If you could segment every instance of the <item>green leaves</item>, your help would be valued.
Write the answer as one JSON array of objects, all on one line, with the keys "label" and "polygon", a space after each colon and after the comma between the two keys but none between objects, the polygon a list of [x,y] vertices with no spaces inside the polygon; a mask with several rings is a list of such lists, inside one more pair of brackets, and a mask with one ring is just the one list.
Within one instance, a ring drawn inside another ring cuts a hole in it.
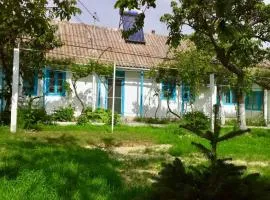
[{"label": "green leaves", "polygon": [[38,51],[28,51],[22,50],[20,53],[20,72],[25,79],[31,80],[33,76],[27,76],[36,69],[39,69],[44,66],[45,57],[46,51],[53,49],[53,48],[61,46],[62,43],[56,34],[57,30],[57,27],[52,20],[69,20],[73,14],[74,15],[80,11],[76,6],[76,0],[52,0],[54,1],[46,0],[1,0],[0,5],[0,39],[0,57],[1,65],[5,71],[7,90],[6,101],[7,99],[7,109],[9,106],[10,100],[11,91],[10,93],[12,80],[11,78],[12,74],[13,50],[20,43],[20,48],[33,49]]},{"label": "green leaves", "polygon": [[[198,50],[209,52],[214,55],[221,65],[231,73],[242,77],[246,75],[245,69],[254,67],[265,59],[269,59],[270,49],[264,46],[265,42],[270,42],[270,4],[266,5],[263,0],[215,0],[211,1],[193,0],[179,0],[179,2],[171,1],[172,13],[165,14],[161,17],[161,21],[167,24],[169,31],[168,44],[176,48],[184,38],[184,27],[188,26],[195,31],[190,38],[194,43]],[[155,0],[118,0],[115,6],[122,11],[126,8],[139,8],[139,5],[146,5],[149,7],[155,7]],[[144,25],[142,19],[136,28],[139,29]]]},{"label": "green leaves", "polygon": [[[170,60],[161,64],[159,67],[153,69],[150,75],[153,78],[158,82],[164,82],[175,83],[179,85],[183,84],[190,87],[190,90],[193,95],[196,95],[198,92],[200,87],[208,82],[209,78],[209,72],[214,72],[214,67],[211,63],[212,58],[210,53],[206,54],[205,52],[196,50],[191,44],[187,44],[189,50],[175,52],[173,60]],[[185,42],[188,43],[188,41]]]}]

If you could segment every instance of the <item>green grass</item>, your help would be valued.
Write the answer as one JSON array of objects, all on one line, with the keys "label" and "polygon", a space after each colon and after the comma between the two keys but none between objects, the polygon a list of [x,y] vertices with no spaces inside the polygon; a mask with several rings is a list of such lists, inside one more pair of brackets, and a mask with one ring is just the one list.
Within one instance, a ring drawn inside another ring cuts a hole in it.
[{"label": "green grass", "polygon": [[1,129],[0,144],[1,148],[0,155],[0,199],[109,199],[129,199],[129,197],[143,196],[149,188],[140,186],[135,183],[131,186],[127,186],[123,179],[119,170],[123,164],[106,152],[98,149],[86,149],[77,145],[79,136],[77,132],[76,138],[73,133],[68,133],[64,136],[52,132],[30,133],[21,133],[14,135],[7,133],[7,129]]},{"label": "green grass", "polygon": [[[161,163],[165,160],[165,155],[160,154],[155,157],[143,158],[124,157],[120,158],[108,151],[104,151],[98,148],[90,149],[84,148],[89,145],[104,146],[104,142],[107,146],[113,145],[120,146],[128,146],[160,144],[171,144],[172,146],[169,150],[169,154],[180,157],[187,160],[191,163],[201,156],[195,148],[191,145],[191,141],[207,142],[183,130],[178,129],[178,125],[170,125],[164,128],[144,127],[135,127],[119,126],[115,128],[115,132],[112,134],[109,126],[69,126],[65,127],[53,126],[48,126],[42,127],[42,131],[38,132],[34,132],[21,130],[16,134],[10,134],[7,127],[0,127],[0,199],[109,199],[147,199],[147,195],[150,189],[150,184],[145,180],[152,177],[146,172],[138,174],[134,173],[134,169],[156,169],[160,170]],[[223,143],[218,150],[219,155],[223,157],[231,157],[236,160],[245,161],[249,163],[263,162],[263,164],[270,162],[270,131],[265,129],[255,129],[250,133]],[[248,167],[250,172],[260,172],[263,176],[263,178],[270,179],[270,173],[269,166],[249,164]],[[153,155],[152,150],[146,149],[144,154]],[[225,132],[231,130],[227,128],[223,130]]]}]

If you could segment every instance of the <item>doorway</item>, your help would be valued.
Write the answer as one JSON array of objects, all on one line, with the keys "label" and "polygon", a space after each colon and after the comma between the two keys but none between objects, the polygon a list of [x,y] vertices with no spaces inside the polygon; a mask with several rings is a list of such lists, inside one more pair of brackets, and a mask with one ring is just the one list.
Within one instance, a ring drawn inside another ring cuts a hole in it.
[{"label": "doorway", "polygon": [[[123,114],[124,112],[124,87],[125,79],[124,81],[125,75],[126,74],[122,71],[118,71],[116,72],[115,89],[115,112],[119,114]],[[108,93],[107,100],[108,104],[107,105],[107,109],[112,110],[113,89],[113,80],[114,79],[110,78],[107,80],[108,86]]]}]

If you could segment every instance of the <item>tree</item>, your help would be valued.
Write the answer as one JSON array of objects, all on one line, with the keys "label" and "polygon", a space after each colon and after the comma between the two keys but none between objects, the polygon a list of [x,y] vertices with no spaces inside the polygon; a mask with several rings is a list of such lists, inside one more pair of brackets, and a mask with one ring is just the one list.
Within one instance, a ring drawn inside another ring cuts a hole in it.
[{"label": "tree", "polygon": [[[183,31],[183,26],[189,26],[195,31],[191,39],[199,50],[203,50],[207,52],[214,52],[217,61],[225,68],[237,76],[237,100],[239,105],[238,110],[242,130],[246,128],[245,117],[244,94],[244,89],[246,82],[248,69],[254,67],[260,63],[265,59],[269,58],[270,49],[264,46],[265,42],[270,42],[270,5],[266,5],[262,0],[215,0],[211,1],[191,0],[179,0],[179,3],[171,1],[172,14],[166,14],[162,17],[162,21],[166,23],[170,31],[168,40],[168,44],[176,47],[184,36]],[[155,7],[155,0],[118,0],[115,5],[122,13],[125,8],[134,9],[138,9],[142,6],[146,6],[146,8]],[[136,22],[134,30],[143,24],[144,14],[143,12]],[[255,82],[261,85],[261,81],[256,78]]]},{"label": "tree", "polygon": [[0,64],[4,71],[5,77],[5,86],[4,97],[6,101],[6,111],[8,111],[10,106],[11,100],[12,71],[13,49],[19,46],[23,48],[31,48],[39,51],[21,51],[20,70],[20,74],[31,82],[33,79],[33,69],[39,69],[44,66],[46,51],[53,49],[53,48],[61,46],[61,40],[56,36],[57,28],[53,20],[69,20],[73,14],[74,15],[80,11],[76,6],[76,0],[67,0],[63,1],[57,0],[38,0],[34,1],[30,0],[1,0],[0,3],[0,49]]},{"label": "tree", "polygon": [[[190,94],[188,98],[190,99],[189,104],[192,106],[197,95],[201,87],[209,83],[209,74],[215,73],[216,82],[218,86],[218,90],[219,102],[221,99],[221,93],[222,91],[219,85],[227,85],[229,80],[232,85],[234,77],[225,69],[220,65],[216,64],[213,60],[213,54],[203,51],[195,49],[197,48],[193,44],[189,42],[188,48],[180,51],[178,50],[173,53],[172,59],[165,61],[156,68],[152,68],[150,75],[155,81],[159,83],[163,82],[172,85],[184,86],[188,88]],[[167,94],[163,94],[167,97],[167,103],[168,109],[171,113],[180,118],[180,116],[171,110],[169,104],[170,91],[168,91]]]}]

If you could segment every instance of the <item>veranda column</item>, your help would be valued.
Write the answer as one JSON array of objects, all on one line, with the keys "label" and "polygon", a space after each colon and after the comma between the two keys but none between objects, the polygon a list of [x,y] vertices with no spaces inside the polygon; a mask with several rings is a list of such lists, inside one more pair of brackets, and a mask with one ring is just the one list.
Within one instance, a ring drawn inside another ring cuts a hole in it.
[{"label": "veranda column", "polygon": [[93,73],[92,82],[92,111],[95,111],[96,109],[97,94],[96,89],[96,75],[97,74]]},{"label": "veranda column", "polygon": [[210,89],[211,93],[210,106],[211,106],[210,111],[211,115],[210,113],[211,119],[211,130],[214,131],[214,106],[217,102],[217,88],[215,84],[215,78],[214,74],[211,74],[210,77]]},{"label": "veranda column", "polygon": [[142,70],[140,73],[140,117],[143,117],[144,108],[143,103],[144,105],[143,98],[143,94],[144,80],[144,73]]},{"label": "veranda column", "polygon": [[115,105],[115,87],[116,83],[115,85],[116,73],[116,65],[114,62],[113,77],[113,89],[112,104],[112,117],[111,121],[112,121],[111,128],[112,134],[114,130],[114,121]]},{"label": "veranda column", "polygon": [[264,119],[267,126],[268,123],[268,90],[265,89],[264,92]]},{"label": "veranda column", "polygon": [[11,113],[11,117],[10,132],[12,133],[16,133],[17,129],[17,116],[18,100],[18,96],[19,78],[19,49],[17,48],[14,49],[13,67],[13,71],[12,86],[12,90]]}]

